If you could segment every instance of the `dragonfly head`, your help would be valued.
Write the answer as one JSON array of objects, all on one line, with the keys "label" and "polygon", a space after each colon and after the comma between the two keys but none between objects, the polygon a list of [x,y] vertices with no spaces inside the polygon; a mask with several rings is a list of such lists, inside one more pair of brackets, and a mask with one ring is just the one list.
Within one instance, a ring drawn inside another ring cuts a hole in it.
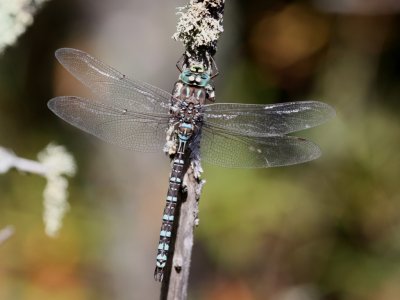
[{"label": "dragonfly head", "polygon": [[202,64],[191,64],[189,68],[185,68],[180,75],[180,80],[187,84],[192,85],[203,87],[204,87],[208,84],[210,80],[210,76]]}]

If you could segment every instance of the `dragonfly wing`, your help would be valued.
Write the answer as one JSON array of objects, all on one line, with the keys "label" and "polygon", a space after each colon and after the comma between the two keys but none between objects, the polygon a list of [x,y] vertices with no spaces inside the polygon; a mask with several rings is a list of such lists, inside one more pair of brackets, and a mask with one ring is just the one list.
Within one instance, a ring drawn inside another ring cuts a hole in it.
[{"label": "dragonfly wing", "polygon": [[328,120],[335,115],[334,109],[330,106],[324,103],[316,101],[303,101],[301,102],[290,102],[264,105],[252,104],[236,104],[232,103],[210,104],[205,106],[204,113],[204,122],[216,128],[250,136],[260,136],[281,135],[302,130],[316,126],[321,124]]},{"label": "dragonfly wing", "polygon": [[168,113],[171,94],[149,84],[135,80],[129,79],[126,76],[88,54],[79,50],[68,48],[61,48],[56,51],[55,55],[59,62],[75,77],[88,87],[96,94],[100,96],[103,102],[122,109],[152,112]]},{"label": "dragonfly wing", "polygon": [[107,142],[118,145],[125,148],[145,152],[151,152],[162,151],[164,145],[166,141],[166,132],[168,125],[168,116],[154,113],[143,113],[110,107],[96,101],[73,96],[52,98],[48,103],[48,107],[58,116],[70,124]]},{"label": "dragonfly wing", "polygon": [[291,136],[280,136],[252,137],[228,133],[203,127],[200,148],[201,159],[208,163],[223,167],[236,168],[262,168],[282,166],[297,164],[313,160],[319,157],[321,153],[319,147],[311,141],[302,138]]}]

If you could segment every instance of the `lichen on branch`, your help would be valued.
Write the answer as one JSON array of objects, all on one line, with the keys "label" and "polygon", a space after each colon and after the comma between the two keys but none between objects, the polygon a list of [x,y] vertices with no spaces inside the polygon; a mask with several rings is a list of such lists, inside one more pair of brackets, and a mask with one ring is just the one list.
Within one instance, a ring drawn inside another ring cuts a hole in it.
[{"label": "lichen on branch", "polygon": [[16,42],[18,37],[25,32],[26,28],[32,24],[34,20],[34,16],[37,11],[41,8],[43,4],[50,0],[0,0],[0,55],[6,47],[12,45]]},{"label": "lichen on branch", "polygon": [[0,146],[0,174],[4,174],[13,168],[25,173],[37,174],[44,177],[47,181],[45,189],[43,193],[44,199],[44,207],[43,218],[45,225],[46,234],[52,237],[57,235],[62,225],[62,220],[69,207],[67,200],[68,192],[68,181],[65,176],[71,177],[75,175],[76,171],[76,164],[72,155],[67,151],[65,147],[51,143],[43,150],[39,153],[37,161],[19,157],[10,150]]},{"label": "lichen on branch", "polygon": [[173,37],[175,40],[180,41],[184,44],[187,52],[191,55],[197,56],[201,51],[205,51],[211,55],[215,55],[217,42],[223,30],[223,12],[225,0],[190,0],[189,4],[183,7],[178,7],[177,15],[181,15],[177,25],[177,30]]}]

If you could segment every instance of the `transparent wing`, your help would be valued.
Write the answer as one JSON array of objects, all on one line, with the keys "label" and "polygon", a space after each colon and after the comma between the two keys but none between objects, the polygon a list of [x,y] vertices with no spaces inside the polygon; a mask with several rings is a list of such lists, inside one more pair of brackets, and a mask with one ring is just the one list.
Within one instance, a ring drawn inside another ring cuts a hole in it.
[{"label": "transparent wing", "polygon": [[67,122],[107,142],[118,145],[125,148],[145,152],[161,152],[166,141],[166,132],[168,125],[168,115],[164,115],[153,113],[142,113],[107,106],[94,100],[71,96],[52,98],[48,103],[48,107],[58,116]]},{"label": "transparent wing", "polygon": [[264,105],[250,104],[234,104],[226,103],[205,105],[204,110],[204,122],[213,127],[235,133],[251,136],[261,136],[281,135],[302,130],[316,126],[321,124],[328,120],[335,115],[334,109],[330,106],[324,103],[315,101],[303,101],[301,102],[293,102]]},{"label": "transparent wing", "polygon": [[101,98],[102,102],[121,109],[134,110],[144,112],[151,112],[168,113],[171,94],[146,83],[129,79],[119,72],[86,53],[79,50],[68,48],[61,48],[56,51],[55,55],[59,62],[74,76]]},{"label": "transparent wing", "polygon": [[216,130],[212,131],[205,127],[203,127],[200,145],[200,153],[202,161],[219,166],[231,168],[261,168],[283,166],[297,164],[313,160],[319,157],[321,153],[319,147],[311,141],[302,138],[291,136],[280,136],[252,137],[228,133]]}]

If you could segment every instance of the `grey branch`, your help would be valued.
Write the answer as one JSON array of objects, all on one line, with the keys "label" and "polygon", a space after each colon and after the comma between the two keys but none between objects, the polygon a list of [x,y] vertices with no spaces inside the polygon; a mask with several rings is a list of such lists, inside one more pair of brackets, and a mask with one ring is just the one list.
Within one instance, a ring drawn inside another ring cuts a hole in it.
[{"label": "grey branch", "polygon": [[[191,165],[185,175],[183,184],[187,189],[186,201],[181,204],[179,222],[176,231],[176,235],[174,251],[172,257],[172,263],[169,278],[163,285],[160,299],[178,300],[186,299],[191,259],[194,237],[194,229],[198,224],[198,203],[203,185],[205,181],[199,179],[201,168],[199,161],[192,161]],[[223,15],[225,0],[190,0],[189,4],[183,8],[179,8],[180,19],[177,26],[177,31],[173,37],[183,43],[186,50],[185,55],[189,57],[191,56],[208,58],[214,56],[217,49],[217,42],[220,35],[223,31]]]},{"label": "grey branch", "polygon": [[167,299],[187,299],[187,292],[192,250],[194,237],[194,229],[198,224],[198,202],[202,187],[205,181],[200,181],[194,177],[193,168],[189,168],[184,178],[183,185],[187,187],[187,197],[185,202],[181,205],[178,231],[175,243],[175,249],[169,283],[168,295]]}]

